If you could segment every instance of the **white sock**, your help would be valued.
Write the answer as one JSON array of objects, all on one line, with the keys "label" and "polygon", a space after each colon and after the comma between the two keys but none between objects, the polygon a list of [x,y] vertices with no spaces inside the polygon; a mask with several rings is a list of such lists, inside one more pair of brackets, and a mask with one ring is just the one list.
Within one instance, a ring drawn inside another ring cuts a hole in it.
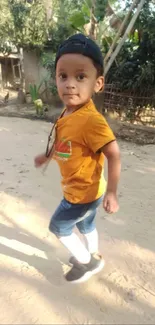
[{"label": "white sock", "polygon": [[80,263],[85,264],[89,263],[91,258],[91,256],[87,249],[86,248],[75,233],[73,233],[69,236],[60,237],[59,239],[60,241],[71,253]]},{"label": "white sock", "polygon": [[92,232],[85,234],[84,233],[84,237],[85,237],[88,250],[91,253],[89,254],[97,253],[99,248],[98,247],[98,233],[96,229],[95,228]]}]

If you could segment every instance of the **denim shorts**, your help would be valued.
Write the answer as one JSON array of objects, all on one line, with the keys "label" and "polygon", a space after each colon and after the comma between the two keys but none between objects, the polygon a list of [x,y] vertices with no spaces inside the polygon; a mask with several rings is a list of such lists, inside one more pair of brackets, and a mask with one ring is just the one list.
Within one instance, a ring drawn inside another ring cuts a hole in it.
[{"label": "denim shorts", "polygon": [[95,229],[95,220],[94,220],[97,212],[97,208],[98,208],[103,199],[103,196],[98,199],[92,202],[84,204],[75,204],[68,202],[65,198],[63,199],[53,215],[50,222],[49,226],[49,230],[57,236],[59,237],[72,235],[73,229],[76,226],[80,232],[80,233],[85,234],[91,232]]}]

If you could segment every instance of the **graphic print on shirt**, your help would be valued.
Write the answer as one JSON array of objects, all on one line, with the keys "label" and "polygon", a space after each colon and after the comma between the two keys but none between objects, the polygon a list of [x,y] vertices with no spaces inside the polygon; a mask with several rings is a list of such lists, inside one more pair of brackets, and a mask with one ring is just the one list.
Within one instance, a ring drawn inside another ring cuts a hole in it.
[{"label": "graphic print on shirt", "polygon": [[71,157],[72,153],[72,150],[71,141],[66,141],[65,137],[64,139],[63,137],[61,140],[56,142],[55,147],[55,154],[54,152],[55,159],[63,160],[67,160]]}]

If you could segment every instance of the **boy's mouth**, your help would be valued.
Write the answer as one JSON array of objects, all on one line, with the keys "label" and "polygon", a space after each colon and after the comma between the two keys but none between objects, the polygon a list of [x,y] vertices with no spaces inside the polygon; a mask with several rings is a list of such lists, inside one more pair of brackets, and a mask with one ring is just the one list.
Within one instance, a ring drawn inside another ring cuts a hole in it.
[{"label": "boy's mouth", "polygon": [[64,96],[70,96],[68,97],[79,96],[77,94],[67,93],[65,93]]}]

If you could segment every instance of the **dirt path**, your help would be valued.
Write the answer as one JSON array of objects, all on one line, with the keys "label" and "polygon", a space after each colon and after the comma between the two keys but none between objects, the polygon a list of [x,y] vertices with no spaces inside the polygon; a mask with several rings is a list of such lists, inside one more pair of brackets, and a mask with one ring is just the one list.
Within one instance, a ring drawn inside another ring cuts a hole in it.
[{"label": "dirt path", "polygon": [[62,275],[62,263],[67,263],[68,253],[48,231],[48,227],[50,216],[54,211],[61,198],[60,178],[57,166],[52,162],[44,176],[41,171],[35,170],[33,166],[33,158],[45,148],[47,135],[51,124],[44,122],[0,117],[0,150],[1,154],[0,177],[0,302],[1,309],[0,318],[0,324],[150,324],[155,324],[155,174],[155,149],[153,145],[141,147],[131,144],[120,142],[122,153],[123,167],[120,188],[120,212],[114,216],[106,216],[101,206],[99,211],[97,221],[100,234],[100,247],[106,261],[106,265],[104,271],[83,285],[70,285],[65,282]]}]

